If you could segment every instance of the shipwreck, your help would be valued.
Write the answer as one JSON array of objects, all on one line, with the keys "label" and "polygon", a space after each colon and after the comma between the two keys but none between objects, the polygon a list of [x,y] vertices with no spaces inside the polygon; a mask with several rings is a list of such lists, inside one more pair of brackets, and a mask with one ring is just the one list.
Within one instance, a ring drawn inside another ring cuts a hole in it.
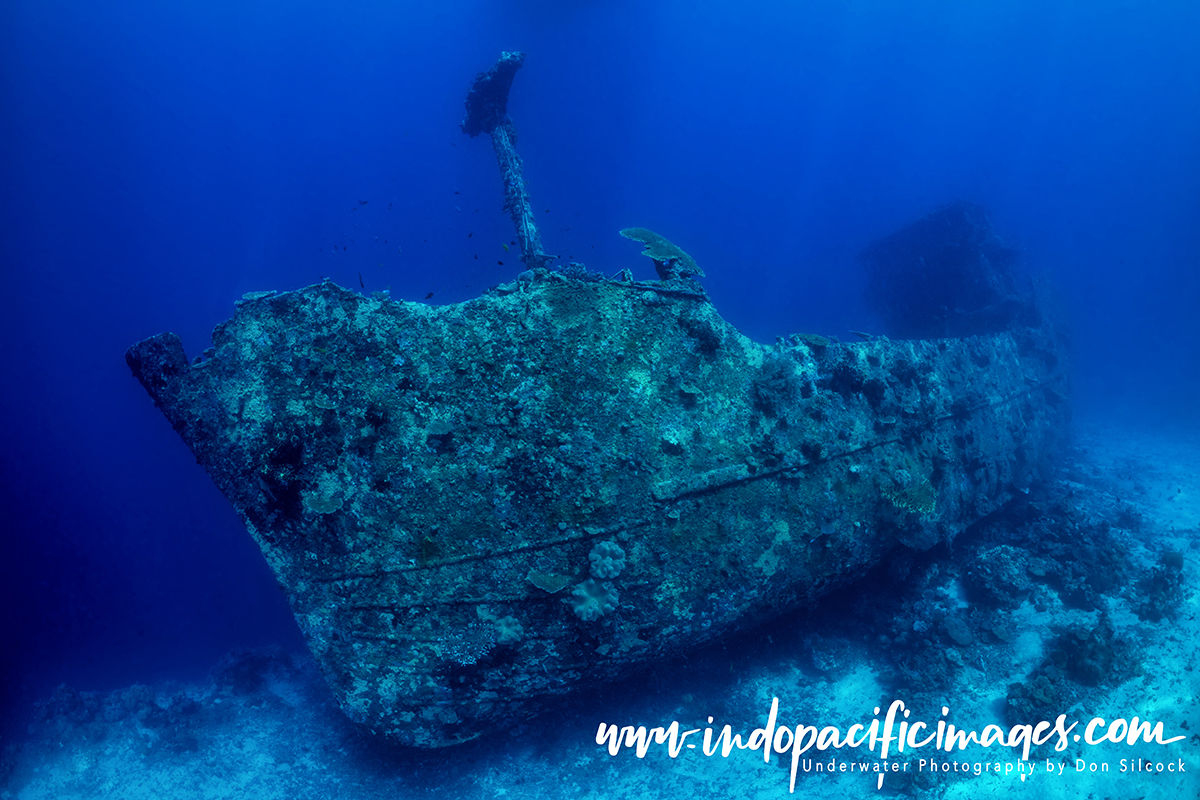
[{"label": "shipwreck", "polygon": [[[900,340],[877,336],[853,344],[805,334],[762,345],[745,338],[719,316],[685,253],[651,232],[630,228],[659,268],[657,282],[553,268],[521,206],[529,199],[507,129],[493,138],[529,269],[517,279],[466,302],[443,306],[359,294],[328,282],[290,292],[249,294],[213,333],[213,347],[189,362],[178,337],[166,332],[132,346],[125,357],[134,374],[236,510],[286,591],[300,628],[347,716],[404,746],[435,747],[461,742],[538,713],[552,702],[772,617],[855,580],[899,548],[927,549],[946,541],[1030,488],[1054,454],[1067,412],[1068,375],[1064,339],[1031,295],[1016,293],[985,219],[965,203],[939,210],[937,223],[960,232],[958,265],[991,287],[923,321],[942,338]],[[876,280],[887,283],[934,260],[922,234],[888,238],[865,254]],[[500,97],[483,106],[508,127]],[[908,303],[895,315],[930,315]]]}]

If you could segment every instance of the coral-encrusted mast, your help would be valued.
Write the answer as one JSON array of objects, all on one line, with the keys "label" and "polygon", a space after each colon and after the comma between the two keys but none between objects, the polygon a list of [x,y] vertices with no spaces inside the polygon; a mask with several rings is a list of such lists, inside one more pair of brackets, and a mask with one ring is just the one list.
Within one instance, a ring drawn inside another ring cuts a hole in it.
[{"label": "coral-encrusted mast", "polygon": [[514,221],[523,261],[530,268],[545,266],[554,258],[544,253],[535,221],[529,196],[522,174],[522,162],[515,149],[516,132],[506,112],[507,100],[513,77],[523,62],[524,54],[520,52],[503,52],[494,66],[477,76],[466,100],[467,115],[461,125],[463,131],[473,137],[483,132],[491,135],[505,188],[505,209]]}]

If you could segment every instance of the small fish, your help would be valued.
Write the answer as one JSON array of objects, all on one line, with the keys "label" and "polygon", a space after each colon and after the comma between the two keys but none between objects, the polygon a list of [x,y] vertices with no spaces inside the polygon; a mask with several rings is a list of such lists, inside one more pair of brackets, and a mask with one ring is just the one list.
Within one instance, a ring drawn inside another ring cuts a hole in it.
[{"label": "small fish", "polygon": [[398,253],[402,253],[402,246],[398,246]]},{"label": "small fish", "polygon": [[509,252],[509,246],[506,244],[502,243],[502,248],[503,248],[505,252]]},{"label": "small fish", "polygon": [[364,206],[369,203],[369,200],[359,200],[358,203],[360,206]]},{"label": "small fish", "polygon": [[504,264],[504,262],[498,259],[497,264],[503,266]]},{"label": "small fish", "polygon": [[478,256],[476,253],[474,256],[475,261],[476,260],[478,260]]},{"label": "small fish", "polygon": [[342,250],[345,251],[347,250],[346,246],[343,246]]},{"label": "small fish", "polygon": [[456,195],[460,195],[461,193],[457,190],[455,190],[454,193]]},{"label": "small fish", "polygon": [[434,294],[433,292],[429,292],[425,297],[426,300],[433,298]]},{"label": "small fish", "polygon": [[470,232],[467,237],[468,238],[474,237],[473,236],[473,232]]},{"label": "small fish", "polygon": [[551,210],[547,208],[546,210],[545,208],[545,213],[549,213],[550,211]]},{"label": "small fish", "polygon": [[360,271],[358,274],[360,285],[361,288],[365,288],[365,285]]}]

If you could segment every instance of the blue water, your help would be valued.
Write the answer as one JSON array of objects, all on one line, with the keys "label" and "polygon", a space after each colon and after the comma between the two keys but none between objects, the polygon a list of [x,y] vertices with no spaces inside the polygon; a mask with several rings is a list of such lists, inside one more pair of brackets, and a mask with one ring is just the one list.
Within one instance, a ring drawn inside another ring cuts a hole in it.
[{"label": "blue water", "polygon": [[124,367],[125,347],[162,330],[176,330],[195,356],[244,291],[295,288],[322,280],[434,303],[461,301],[521,271],[489,141],[459,132],[466,89],[503,49],[527,52],[509,104],[546,249],[610,274],[624,267],[652,279],[653,267],[617,230],[638,225],[660,232],[688,251],[708,273],[705,285],[722,315],[760,342],[794,330],[840,335],[879,327],[863,303],[857,253],[870,241],[954,199],[983,204],[999,234],[1022,250],[1022,272],[1049,274],[1073,327],[1077,409],[1196,423],[1200,376],[1200,6],[1192,2],[1024,1],[602,2],[75,2],[8,0],[0,11],[0,338],[4,353],[0,371],[0,686],[4,732],[21,729],[26,703],[62,681],[97,689],[203,673],[230,647],[277,642],[303,649],[285,601],[244,528]]}]

